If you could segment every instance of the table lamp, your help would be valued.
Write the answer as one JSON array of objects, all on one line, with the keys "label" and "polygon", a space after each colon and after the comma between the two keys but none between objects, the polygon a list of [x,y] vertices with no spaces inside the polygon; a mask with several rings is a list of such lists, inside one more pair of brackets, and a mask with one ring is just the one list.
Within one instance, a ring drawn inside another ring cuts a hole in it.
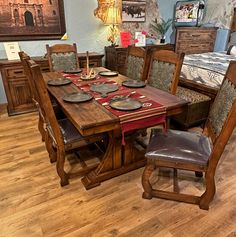
[{"label": "table lamp", "polygon": [[119,33],[119,29],[118,29],[117,25],[121,24],[121,13],[119,8],[114,5],[108,8],[107,9],[104,21],[104,24],[109,25],[110,25],[109,33],[108,37],[108,41],[111,42],[111,46],[115,46],[116,44],[117,37]]}]

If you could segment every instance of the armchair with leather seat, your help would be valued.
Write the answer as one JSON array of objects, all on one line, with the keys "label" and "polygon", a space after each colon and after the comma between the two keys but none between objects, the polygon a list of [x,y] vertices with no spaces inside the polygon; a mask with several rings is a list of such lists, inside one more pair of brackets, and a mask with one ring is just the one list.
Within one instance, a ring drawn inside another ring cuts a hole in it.
[{"label": "armchair with leather seat", "polygon": [[60,178],[60,182],[61,186],[69,185],[69,175],[65,172],[64,168],[66,153],[76,151],[80,148],[98,142],[103,142],[106,138],[106,134],[96,134],[88,136],[82,136],[80,133],[70,121],[67,117],[59,120],[56,118],[46,85],[44,80],[39,66],[33,60],[29,60],[28,63],[30,67],[32,76],[38,97],[39,106],[44,116],[45,120],[45,128],[47,131],[45,141],[50,150],[49,153],[56,153],[56,164],[57,172]]},{"label": "armchair with leather seat", "polygon": [[[228,141],[235,127],[236,123],[236,61],[231,61],[220,89],[211,108],[208,118],[202,133],[197,133],[184,131],[170,130],[165,131],[158,129],[153,129],[151,133],[150,141],[146,152],[147,164],[143,173],[142,180],[143,190],[144,188],[143,198],[148,199],[155,197],[179,201],[196,204],[202,209],[208,209],[210,203],[213,199],[216,191],[215,176],[217,165]],[[180,190],[178,184],[178,170],[193,171],[198,175],[205,172],[205,191],[199,196],[191,194],[180,193]],[[164,167],[169,169],[173,169],[174,185],[173,192],[154,188],[150,181],[150,178],[154,170],[161,167]]]},{"label": "armchair with leather seat", "polygon": [[[30,68],[28,64],[28,61],[31,60],[30,56],[24,52],[22,51],[18,53],[20,54],[19,55],[27,80],[29,84],[31,95],[32,100],[39,113],[38,128],[39,131],[42,137],[43,142],[45,139],[45,132],[46,132],[44,127],[45,119],[39,105],[39,98],[33,81],[32,74]],[[64,114],[58,105],[54,100],[53,103],[53,109],[55,113],[57,119],[65,118],[65,116]]]}]

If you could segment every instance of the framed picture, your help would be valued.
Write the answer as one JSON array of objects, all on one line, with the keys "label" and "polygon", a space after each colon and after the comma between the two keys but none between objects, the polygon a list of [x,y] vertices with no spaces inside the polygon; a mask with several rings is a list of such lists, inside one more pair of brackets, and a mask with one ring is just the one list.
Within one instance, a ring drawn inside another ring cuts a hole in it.
[{"label": "framed picture", "polygon": [[198,0],[194,0],[190,1],[178,1],[176,2],[175,13],[175,25],[178,26],[183,25],[183,26],[187,25],[192,26],[196,26],[198,22],[199,10],[200,6],[200,1]]},{"label": "framed picture", "polygon": [[145,22],[146,16],[146,1],[142,0],[133,0],[125,1],[123,0],[122,3],[122,22]]},{"label": "framed picture", "polygon": [[59,39],[65,34],[66,30],[65,26],[64,5],[63,0],[42,0],[40,1],[36,0],[5,0],[0,2],[0,41],[32,40],[51,39]]}]

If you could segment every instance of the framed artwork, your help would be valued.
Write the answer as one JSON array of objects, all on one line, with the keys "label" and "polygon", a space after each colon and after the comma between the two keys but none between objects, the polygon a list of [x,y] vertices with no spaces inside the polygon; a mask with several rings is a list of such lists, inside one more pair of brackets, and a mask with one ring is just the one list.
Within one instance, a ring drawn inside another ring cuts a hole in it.
[{"label": "framed artwork", "polygon": [[64,5],[63,0],[40,0],[42,1],[34,0],[5,0],[0,2],[0,41],[32,40],[53,39],[59,39],[66,33],[64,10]]},{"label": "framed artwork", "polygon": [[[202,9],[202,5],[203,6],[205,5],[200,4],[200,0],[193,0],[189,1],[178,1],[176,2],[175,11],[175,25],[178,26],[182,25],[185,26],[196,26],[198,23],[199,12],[199,8]],[[204,10],[204,7],[203,8]]]},{"label": "framed artwork", "polygon": [[145,22],[146,16],[146,1],[142,0],[132,0],[126,1],[123,0],[122,3],[122,22]]}]

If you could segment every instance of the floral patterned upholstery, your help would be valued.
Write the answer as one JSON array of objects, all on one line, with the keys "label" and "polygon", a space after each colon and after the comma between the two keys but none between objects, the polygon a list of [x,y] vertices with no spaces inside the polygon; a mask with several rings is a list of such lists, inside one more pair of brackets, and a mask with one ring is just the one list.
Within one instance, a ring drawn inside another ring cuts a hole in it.
[{"label": "floral patterned upholstery", "polygon": [[176,95],[181,98],[186,100],[189,102],[187,108],[181,114],[175,115],[171,118],[180,124],[184,129],[190,128],[188,127],[194,126],[203,122],[206,120],[208,116],[211,103],[211,98],[208,96],[193,90],[179,86],[178,85]]},{"label": "floral patterned upholstery", "polygon": [[212,99],[208,96],[203,94],[190,89],[179,86],[177,88],[177,92],[176,94],[177,96],[190,102],[190,104],[196,103],[204,101],[209,101]]},{"label": "floral patterned upholstery", "polygon": [[159,60],[154,60],[151,66],[151,69],[148,81],[150,85],[157,88],[165,91],[170,92],[172,79],[175,69],[175,65],[167,62],[157,61]]},{"label": "floral patterned upholstery", "polygon": [[53,68],[55,71],[66,70],[73,70],[77,68],[77,61],[76,54],[73,52],[69,52],[67,53],[52,53],[51,55]]},{"label": "floral patterned upholstery", "polygon": [[212,127],[217,136],[219,135],[224,124],[226,118],[228,114],[231,109],[234,99],[235,101],[236,95],[236,90],[235,86],[231,82],[226,79],[223,84],[215,100],[210,112],[209,117]]},{"label": "floral patterned upholstery", "polygon": [[129,55],[128,58],[128,62],[127,60],[128,65],[127,67],[126,76],[133,79],[134,80],[139,80],[143,79],[141,78],[142,76],[144,64],[144,58],[137,57],[135,56]]}]

